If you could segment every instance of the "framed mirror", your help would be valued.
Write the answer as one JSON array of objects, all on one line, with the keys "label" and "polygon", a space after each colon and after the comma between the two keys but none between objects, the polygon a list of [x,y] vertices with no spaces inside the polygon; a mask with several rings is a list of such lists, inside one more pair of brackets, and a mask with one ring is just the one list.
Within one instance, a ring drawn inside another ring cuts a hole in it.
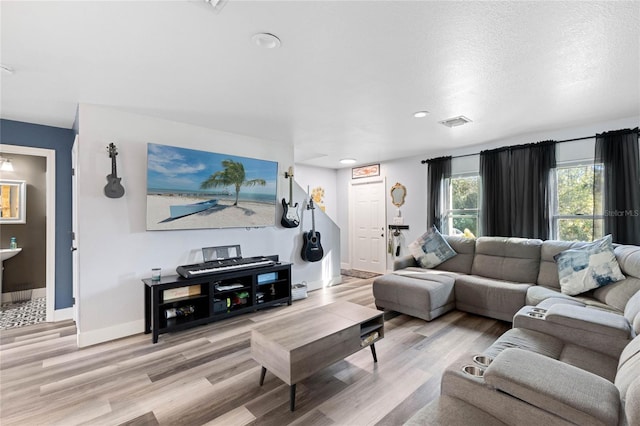
[{"label": "framed mirror", "polygon": [[0,223],[25,224],[26,222],[26,182],[23,180],[0,180],[0,199],[1,203],[0,212]]},{"label": "framed mirror", "polygon": [[400,183],[396,183],[396,184],[392,186],[390,193],[391,194],[392,202],[396,207],[400,207],[404,204],[406,195],[406,187]]}]

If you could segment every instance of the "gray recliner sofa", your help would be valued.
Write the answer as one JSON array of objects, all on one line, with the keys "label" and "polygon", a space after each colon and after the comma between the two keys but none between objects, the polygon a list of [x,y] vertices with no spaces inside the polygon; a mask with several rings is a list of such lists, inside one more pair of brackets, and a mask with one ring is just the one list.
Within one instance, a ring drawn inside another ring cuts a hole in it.
[{"label": "gray recliner sofa", "polygon": [[446,369],[441,382],[441,396],[414,414],[405,424],[410,426],[427,425],[433,426],[500,425],[524,426],[563,425],[633,426],[640,424],[640,337],[636,337],[625,349],[614,367],[616,373],[613,382],[584,370],[537,353],[518,348],[509,348],[500,353],[479,377],[471,377],[463,370],[470,363],[471,353],[460,358]]},{"label": "gray recliner sofa", "polygon": [[626,279],[576,296],[561,294],[557,266],[552,256],[568,249],[579,247],[587,243],[517,238],[481,237],[475,239],[453,236],[445,236],[446,240],[458,254],[432,269],[420,268],[412,255],[397,259],[394,263],[394,272],[376,278],[373,283],[373,293],[378,309],[395,311],[427,320],[431,320],[455,308],[463,311],[511,322],[515,314],[524,306],[543,304],[547,307],[560,301],[577,305],[612,311],[621,314],[629,298],[640,289],[640,246],[615,245],[616,258]]},{"label": "gray recliner sofa", "polygon": [[[558,300],[547,310],[542,308],[521,310],[515,317],[532,315],[530,322],[514,322],[514,328],[506,332],[481,354],[464,354],[446,368],[441,381],[441,396],[420,410],[408,420],[407,425],[445,425],[450,426],[474,424],[491,425],[610,425],[631,426],[640,424],[640,309],[640,290],[628,300],[622,316],[611,312],[599,311]],[[551,315],[553,320],[550,327],[544,321],[547,315]],[[560,309],[550,314],[557,307],[570,309]]]}]

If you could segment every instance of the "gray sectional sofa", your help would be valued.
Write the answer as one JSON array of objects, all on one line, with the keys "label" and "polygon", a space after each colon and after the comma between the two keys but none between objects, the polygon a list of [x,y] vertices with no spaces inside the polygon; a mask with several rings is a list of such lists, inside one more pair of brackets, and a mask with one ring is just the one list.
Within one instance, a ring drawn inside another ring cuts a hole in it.
[{"label": "gray sectional sofa", "polygon": [[604,425],[629,426],[640,425],[640,247],[619,245],[614,248],[615,257],[626,279],[574,296],[562,294],[554,256],[565,250],[582,246],[584,243],[511,238],[487,237],[470,240],[459,237],[445,237],[458,255],[432,269],[419,268],[412,256],[395,261],[394,272],[374,280],[373,289],[376,306],[431,320],[453,308],[512,322],[514,326],[481,353],[462,355],[447,367],[441,379],[441,395],[410,418],[405,425],[536,425]]},{"label": "gray sectional sofa", "polygon": [[376,306],[380,309],[395,311],[427,320],[431,320],[455,308],[463,311],[511,322],[515,314],[524,306],[537,305],[546,300],[551,304],[561,298],[568,303],[622,313],[629,298],[640,289],[640,246],[615,245],[616,258],[626,279],[576,296],[561,294],[555,255],[565,250],[580,247],[586,243],[532,239],[493,237],[481,237],[474,239],[452,236],[444,236],[448,243],[459,254],[432,269],[422,269],[411,255],[394,261],[394,271],[374,280],[373,291]]}]

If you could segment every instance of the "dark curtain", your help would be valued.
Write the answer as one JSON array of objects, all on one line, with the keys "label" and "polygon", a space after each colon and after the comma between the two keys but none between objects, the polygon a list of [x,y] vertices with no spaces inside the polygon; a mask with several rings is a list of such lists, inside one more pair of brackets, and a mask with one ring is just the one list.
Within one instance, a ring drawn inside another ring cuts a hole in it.
[{"label": "dark curtain", "polygon": [[509,187],[510,153],[509,149],[502,148],[497,150],[481,151],[480,156],[480,166],[481,192],[480,231],[481,235],[494,236],[511,236],[511,231],[509,221],[511,214],[510,192]]},{"label": "dark curtain", "polygon": [[441,205],[443,196],[442,189],[442,182],[451,177],[451,156],[427,160],[428,167],[427,184],[428,198],[427,227],[429,228],[434,224],[440,232],[443,230],[443,211],[445,206]]},{"label": "dark curtain", "polygon": [[538,143],[509,147],[480,152],[480,172],[483,198],[481,210],[482,235],[548,239],[550,237],[551,219],[550,207],[552,202],[549,185],[551,169],[555,167],[555,141],[546,141]]},{"label": "dark curtain", "polygon": [[[596,135],[595,155],[594,159],[598,170],[598,163],[603,165],[602,211],[604,215],[604,233],[612,235],[613,241],[622,244],[640,245],[640,175],[638,139],[638,128],[601,133]],[[594,200],[596,205],[593,213],[598,214],[597,204],[600,197],[598,193],[598,185],[594,184],[595,193]]]}]

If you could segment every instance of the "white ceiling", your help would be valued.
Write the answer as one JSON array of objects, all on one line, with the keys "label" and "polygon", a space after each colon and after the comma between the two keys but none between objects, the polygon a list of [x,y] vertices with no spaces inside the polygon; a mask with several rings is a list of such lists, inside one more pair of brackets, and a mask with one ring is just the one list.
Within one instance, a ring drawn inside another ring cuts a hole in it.
[{"label": "white ceiling", "polygon": [[[2,118],[69,128],[73,125],[77,103],[101,104],[144,114],[271,140],[294,143],[297,163],[339,169],[339,158],[354,157],[362,164],[460,148],[521,134],[640,115],[640,2],[569,2],[302,1],[228,1],[218,14],[201,0],[176,1],[88,1],[1,1],[1,63],[15,69],[14,74],[1,73],[1,112]],[[260,49],[249,41],[256,32],[273,32],[283,41],[280,50]],[[473,122],[458,128],[447,128],[437,122],[460,114]],[[412,118],[413,111],[429,110],[431,114],[421,119]]]}]

